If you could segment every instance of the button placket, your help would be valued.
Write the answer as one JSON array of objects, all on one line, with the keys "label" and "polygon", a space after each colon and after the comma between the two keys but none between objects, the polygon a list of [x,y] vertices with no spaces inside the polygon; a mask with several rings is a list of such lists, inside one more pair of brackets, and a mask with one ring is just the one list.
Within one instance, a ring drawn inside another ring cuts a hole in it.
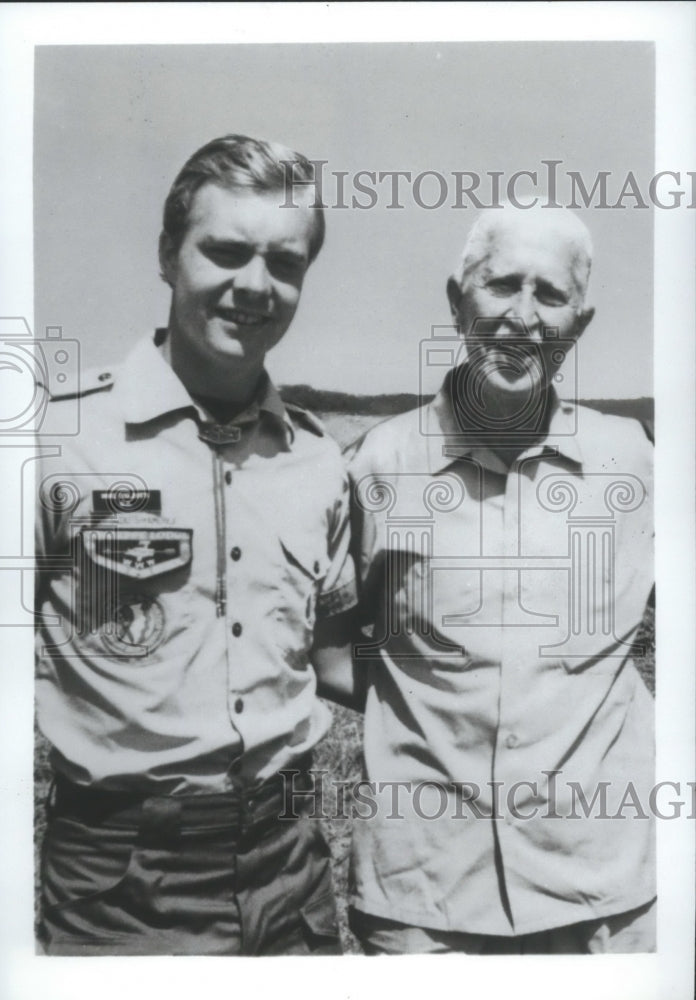
[{"label": "button placket", "polygon": [[[242,552],[240,547],[236,545],[229,547],[230,530],[234,504],[232,496],[228,496],[225,505],[225,540],[226,544],[225,573],[227,589],[237,591],[239,586],[238,574],[231,572],[231,562],[238,562],[241,558]],[[245,711],[245,699],[234,690],[239,684],[239,678],[235,678],[236,670],[233,674],[235,657],[231,656],[232,651],[228,644],[228,682],[231,701],[230,706],[233,717],[238,717]],[[231,622],[229,617],[227,618],[229,633],[236,640],[240,638],[243,632],[243,627],[240,621],[235,620]],[[230,770],[232,774],[238,775],[242,767],[242,760],[240,755],[231,763]],[[231,469],[226,468],[222,477],[227,488],[233,484],[233,474]],[[228,602],[228,611],[237,604],[237,599],[234,603]]]},{"label": "button placket", "polygon": [[[515,711],[520,678],[519,669],[519,627],[514,624],[519,621],[518,606],[521,574],[519,570],[508,568],[503,573],[501,656],[501,689],[500,694],[499,725],[501,732],[510,727],[509,711]],[[508,565],[521,555],[522,527],[519,523],[520,508],[519,495],[521,480],[517,465],[513,464],[507,476],[503,503],[503,553]],[[518,741],[507,742],[515,735],[511,730],[504,742],[505,747],[512,749],[517,746]]]}]

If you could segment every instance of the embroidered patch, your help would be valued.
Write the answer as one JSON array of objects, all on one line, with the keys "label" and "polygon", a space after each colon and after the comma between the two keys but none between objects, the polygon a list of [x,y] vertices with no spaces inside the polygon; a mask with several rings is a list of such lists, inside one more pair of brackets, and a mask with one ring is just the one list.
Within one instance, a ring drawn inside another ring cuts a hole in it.
[{"label": "embroidered patch", "polygon": [[129,595],[118,606],[112,619],[104,624],[101,629],[102,642],[108,651],[119,656],[131,658],[148,656],[158,647],[164,637],[165,625],[165,614],[162,606],[157,599],[146,595]]},{"label": "embroidered patch", "polygon": [[147,579],[186,566],[191,561],[192,547],[192,529],[156,528],[114,528],[110,529],[104,528],[85,528],[80,532],[85,551],[95,564],[133,579]]}]

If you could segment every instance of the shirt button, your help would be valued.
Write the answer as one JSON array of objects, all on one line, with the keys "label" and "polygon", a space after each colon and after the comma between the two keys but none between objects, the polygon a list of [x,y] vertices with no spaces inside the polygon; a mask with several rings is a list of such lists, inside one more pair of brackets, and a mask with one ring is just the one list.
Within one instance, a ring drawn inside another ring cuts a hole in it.
[{"label": "shirt button", "polygon": [[234,707],[235,712],[239,714],[242,713],[244,707],[244,703],[242,698],[237,698],[235,702]]},{"label": "shirt button", "polygon": [[232,633],[235,637],[239,637],[242,633],[242,626],[239,622],[235,622],[232,627]]},{"label": "shirt button", "polygon": [[238,561],[241,556],[241,549],[236,546],[231,549],[230,556],[233,561]]},{"label": "shirt button", "polygon": [[227,470],[224,477],[226,485],[231,485],[232,479],[232,475],[231,471]]},{"label": "shirt button", "polygon": [[512,732],[506,737],[505,742],[506,748],[513,749],[518,746],[519,740],[518,736]]},{"label": "shirt button", "polygon": [[316,561],[315,560],[313,569],[315,574],[318,574],[320,570],[320,565],[318,561]]}]

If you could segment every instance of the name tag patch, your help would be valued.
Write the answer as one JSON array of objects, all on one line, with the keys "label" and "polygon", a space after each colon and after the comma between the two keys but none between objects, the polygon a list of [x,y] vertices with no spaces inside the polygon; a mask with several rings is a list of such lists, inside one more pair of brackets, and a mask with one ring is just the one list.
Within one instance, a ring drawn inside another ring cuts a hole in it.
[{"label": "name tag patch", "polygon": [[92,490],[92,496],[93,510],[95,514],[112,514],[143,512],[161,513],[161,490],[137,489],[132,487],[128,482],[122,486],[101,490]]},{"label": "name tag patch", "polygon": [[81,532],[82,542],[86,552],[94,563],[105,568],[134,579],[143,580],[184,567],[190,563],[192,552],[192,529],[164,528],[122,528],[104,529],[86,528]]}]

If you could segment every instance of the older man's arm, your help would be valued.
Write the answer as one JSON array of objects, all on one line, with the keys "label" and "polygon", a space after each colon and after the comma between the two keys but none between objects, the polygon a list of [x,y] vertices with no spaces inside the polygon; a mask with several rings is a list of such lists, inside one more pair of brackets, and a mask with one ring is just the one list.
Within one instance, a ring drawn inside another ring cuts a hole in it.
[{"label": "older man's arm", "polygon": [[367,670],[364,663],[355,661],[352,654],[354,644],[360,636],[357,613],[354,609],[340,614],[317,620],[311,658],[317,677],[317,694],[346,707],[362,712],[365,707]]}]

